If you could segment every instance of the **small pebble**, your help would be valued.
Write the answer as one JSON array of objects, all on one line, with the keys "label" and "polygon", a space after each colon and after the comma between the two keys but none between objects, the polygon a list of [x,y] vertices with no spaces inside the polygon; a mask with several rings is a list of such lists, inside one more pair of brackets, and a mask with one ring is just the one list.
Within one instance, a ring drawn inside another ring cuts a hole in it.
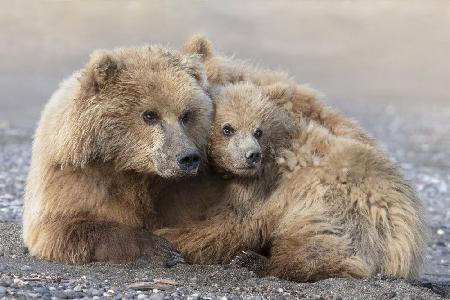
[{"label": "small pebble", "polygon": [[42,296],[40,294],[36,293],[28,293],[28,297],[33,298],[39,298]]},{"label": "small pebble", "polygon": [[103,294],[104,293],[96,289],[90,289],[89,291],[92,296],[99,296]]},{"label": "small pebble", "polygon": [[23,271],[32,271],[33,270],[32,267],[28,266],[29,265],[25,265],[20,268],[22,272]]},{"label": "small pebble", "polygon": [[195,293],[187,297],[188,299],[189,300],[195,300],[199,299],[199,296],[201,296],[197,293]]},{"label": "small pebble", "polygon": [[445,234],[444,230],[440,229],[438,229],[437,232],[438,235],[444,235]]},{"label": "small pebble", "polygon": [[48,292],[48,289],[45,287],[36,287],[34,290],[35,292],[40,294],[44,294]]},{"label": "small pebble", "polygon": [[162,300],[164,299],[162,295],[160,294],[154,294],[150,296],[150,300]]},{"label": "small pebble", "polygon": [[122,294],[120,293],[116,294],[113,298],[115,300],[120,300],[124,298]]},{"label": "small pebble", "polygon": [[15,285],[20,286],[25,285],[28,283],[21,280],[22,279],[15,278],[13,281]]},{"label": "small pebble", "polygon": [[82,286],[80,285],[76,285],[78,286],[75,286],[73,290],[76,292],[81,292],[82,290]]},{"label": "small pebble", "polygon": [[177,297],[181,295],[176,291],[171,294],[172,297]]},{"label": "small pebble", "polygon": [[444,242],[440,241],[438,241],[437,243],[436,241],[436,246],[441,247],[446,247],[446,244]]}]

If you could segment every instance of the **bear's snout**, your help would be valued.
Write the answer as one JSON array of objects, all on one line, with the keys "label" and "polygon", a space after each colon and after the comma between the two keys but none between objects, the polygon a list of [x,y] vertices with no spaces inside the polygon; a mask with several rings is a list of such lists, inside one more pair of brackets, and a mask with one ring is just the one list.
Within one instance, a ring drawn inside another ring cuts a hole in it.
[{"label": "bear's snout", "polygon": [[255,166],[261,161],[262,155],[260,151],[258,150],[250,150],[245,153],[245,156],[247,164],[251,166]]},{"label": "bear's snout", "polygon": [[201,158],[198,152],[199,151],[190,150],[192,151],[188,151],[181,153],[176,156],[177,162],[178,165],[183,172],[187,174],[196,174],[200,165]]}]

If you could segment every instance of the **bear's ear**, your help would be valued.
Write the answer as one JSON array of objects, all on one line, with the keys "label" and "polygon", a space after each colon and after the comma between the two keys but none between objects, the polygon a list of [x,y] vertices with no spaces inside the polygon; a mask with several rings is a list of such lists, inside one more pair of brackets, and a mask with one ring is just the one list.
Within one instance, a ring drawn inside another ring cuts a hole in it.
[{"label": "bear's ear", "polygon": [[182,47],[181,52],[185,53],[186,54],[196,54],[200,55],[203,62],[209,59],[213,56],[213,47],[211,42],[205,37],[201,35],[194,35],[186,41]]},{"label": "bear's ear", "polygon": [[207,81],[207,77],[204,65],[200,58],[196,55],[190,55],[190,56],[186,58],[185,64],[186,68],[185,69],[189,75],[191,75],[199,84],[203,89],[207,89],[208,85]]},{"label": "bear's ear", "polygon": [[102,50],[98,50],[93,53],[89,62],[86,68],[84,83],[85,87],[96,92],[97,92],[109,83],[113,81],[119,73],[120,67],[118,60],[110,53],[106,51]]},{"label": "bear's ear", "polygon": [[282,104],[288,101],[292,98],[292,89],[289,85],[285,83],[279,82],[280,83],[276,83],[266,86],[263,87],[263,95],[264,95],[276,103],[281,104]]}]

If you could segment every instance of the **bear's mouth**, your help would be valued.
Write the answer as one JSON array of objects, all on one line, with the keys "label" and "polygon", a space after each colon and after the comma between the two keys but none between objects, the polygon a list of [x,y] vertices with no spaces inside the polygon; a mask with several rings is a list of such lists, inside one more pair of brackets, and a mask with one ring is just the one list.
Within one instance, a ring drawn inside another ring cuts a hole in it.
[{"label": "bear's mouth", "polygon": [[248,165],[243,167],[238,167],[235,169],[244,170],[251,170],[258,169],[259,167],[259,165]]},{"label": "bear's mouth", "polygon": [[251,177],[255,176],[259,173],[260,169],[256,167],[247,167],[243,168],[237,168],[233,171],[231,172],[238,176],[245,177]]},{"label": "bear's mouth", "polygon": [[235,172],[241,174],[250,174],[248,175],[256,174],[259,170],[261,165],[249,165],[247,166],[241,167],[237,167],[235,168]]}]

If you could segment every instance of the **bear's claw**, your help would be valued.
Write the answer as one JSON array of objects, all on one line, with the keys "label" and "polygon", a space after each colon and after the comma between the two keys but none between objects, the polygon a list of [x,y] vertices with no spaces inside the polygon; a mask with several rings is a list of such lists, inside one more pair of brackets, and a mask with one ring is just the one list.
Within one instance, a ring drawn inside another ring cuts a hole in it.
[{"label": "bear's claw", "polygon": [[242,251],[240,254],[236,255],[230,263],[230,265],[238,267],[242,267],[252,271],[259,276],[264,276],[268,263],[268,258],[253,251],[249,250],[245,251]]}]

